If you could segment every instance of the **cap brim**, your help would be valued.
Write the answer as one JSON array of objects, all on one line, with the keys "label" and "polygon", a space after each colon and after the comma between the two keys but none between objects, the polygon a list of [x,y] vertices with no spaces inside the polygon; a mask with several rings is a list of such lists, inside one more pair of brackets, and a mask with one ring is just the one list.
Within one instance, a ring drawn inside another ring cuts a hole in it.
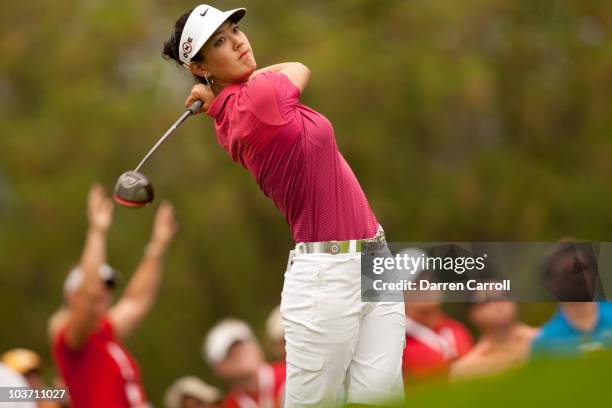
[{"label": "cap brim", "polygon": [[237,8],[239,9],[234,9],[226,12],[226,14],[229,14],[228,19],[235,23],[239,22],[246,14],[247,10],[244,8]]}]

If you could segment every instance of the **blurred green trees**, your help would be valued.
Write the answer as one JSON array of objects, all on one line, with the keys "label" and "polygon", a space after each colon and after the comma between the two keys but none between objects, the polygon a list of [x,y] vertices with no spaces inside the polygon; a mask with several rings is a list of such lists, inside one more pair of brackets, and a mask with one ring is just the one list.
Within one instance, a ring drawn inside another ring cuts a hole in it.
[{"label": "blurred green trees", "polygon": [[[612,3],[604,1],[414,0],[265,1],[217,1],[212,4],[224,9],[245,5],[250,11],[240,27],[249,35],[259,66],[297,59],[312,68],[312,80],[301,100],[326,115],[333,122],[339,146],[357,175],[391,241],[444,240],[554,240],[563,235],[608,242],[612,223],[608,177],[612,172],[612,42]],[[0,297],[4,317],[0,335],[0,350],[20,345],[47,352],[45,319],[61,301],[61,283],[66,272],[79,256],[85,227],[85,195],[91,181],[98,180],[111,189],[118,174],[135,166],[142,155],[182,111],[182,104],[192,84],[189,74],[160,58],[162,43],[170,33],[174,19],[197,3],[152,1],[40,0],[33,2],[4,2],[0,5],[2,29],[0,40]],[[144,169],[158,190],[158,198],[173,201],[182,227],[167,261],[167,276],[157,307],[128,345],[141,363],[149,393],[158,403],[164,387],[174,378],[185,373],[207,374],[199,352],[203,334],[216,319],[230,314],[260,326],[267,314],[279,301],[290,236],[282,217],[257,189],[250,176],[217,146],[209,118],[199,117],[187,123]],[[154,209],[132,210],[117,207],[109,248],[109,262],[129,276],[138,261],[148,237]],[[527,319],[538,323],[547,317],[528,305]]]}]

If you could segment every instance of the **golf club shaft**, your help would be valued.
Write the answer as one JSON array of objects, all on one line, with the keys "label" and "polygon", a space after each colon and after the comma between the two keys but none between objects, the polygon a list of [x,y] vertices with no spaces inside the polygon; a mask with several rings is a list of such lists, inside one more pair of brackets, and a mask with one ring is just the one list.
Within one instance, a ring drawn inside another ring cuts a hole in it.
[{"label": "golf club shaft", "polygon": [[203,104],[200,100],[195,101],[181,116],[161,137],[158,141],[149,151],[134,170],[134,171],[138,172],[141,167],[145,164],[152,155],[167,139],[189,116],[200,110]]}]

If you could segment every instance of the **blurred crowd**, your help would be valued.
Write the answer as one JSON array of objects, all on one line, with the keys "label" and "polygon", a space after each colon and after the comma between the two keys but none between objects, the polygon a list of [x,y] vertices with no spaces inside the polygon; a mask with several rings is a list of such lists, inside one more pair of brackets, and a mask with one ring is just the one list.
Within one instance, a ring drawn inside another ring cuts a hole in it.
[{"label": "blurred crowd", "polygon": [[[120,297],[113,296],[122,278],[106,261],[106,235],[112,224],[113,204],[100,185],[93,185],[89,193],[87,211],[89,225],[81,258],[66,278],[64,285],[64,303],[49,319],[49,342],[58,376],[53,384],[44,384],[41,357],[34,351],[19,348],[7,351],[0,358],[0,385],[38,389],[51,386],[68,388],[69,398],[62,402],[19,403],[18,407],[150,407],[138,364],[123,343],[135,330],[154,304],[163,275],[163,258],[178,228],[171,203],[162,203],[156,212],[150,240],[139,263]],[[508,299],[491,297],[486,293],[475,293],[471,302],[465,304],[467,320],[461,321],[452,318],[444,311],[442,299],[413,300],[405,303],[406,325],[406,345],[403,355],[403,373],[406,392],[419,383],[430,381],[449,381],[500,374],[536,358],[574,356],[612,347],[612,303],[593,300],[598,280],[588,274],[589,256],[569,243],[558,243],[545,265],[546,286],[561,299],[574,301],[561,301],[555,314],[542,327],[532,327],[519,320],[518,304]],[[165,391],[164,405],[168,408],[274,408],[283,406],[285,375],[285,349],[283,324],[279,306],[270,313],[265,328],[266,338],[260,342],[247,322],[234,318],[224,318],[203,334],[201,354],[204,362],[225,386],[223,391],[195,376],[189,375],[176,379]],[[573,292],[567,293],[567,286],[559,283],[571,281]],[[468,324],[478,331],[477,341],[472,336]],[[576,264],[586,266],[577,271]],[[577,273],[583,278],[575,282]]]}]

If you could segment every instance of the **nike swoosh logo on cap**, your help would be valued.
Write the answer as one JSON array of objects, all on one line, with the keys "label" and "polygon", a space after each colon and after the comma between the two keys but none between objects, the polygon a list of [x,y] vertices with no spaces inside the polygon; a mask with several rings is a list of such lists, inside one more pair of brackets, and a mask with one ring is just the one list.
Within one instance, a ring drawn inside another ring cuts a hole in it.
[{"label": "nike swoosh logo on cap", "polygon": [[204,16],[205,16],[208,10],[208,8],[202,13],[199,14],[203,17]]}]

